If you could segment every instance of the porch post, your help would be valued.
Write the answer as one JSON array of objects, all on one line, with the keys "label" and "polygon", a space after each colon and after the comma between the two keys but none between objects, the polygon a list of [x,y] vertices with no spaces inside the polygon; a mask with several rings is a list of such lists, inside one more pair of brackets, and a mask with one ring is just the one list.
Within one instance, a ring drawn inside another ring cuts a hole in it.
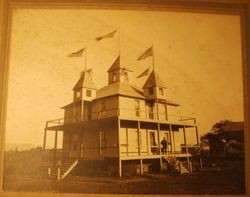
[{"label": "porch post", "polygon": [[147,147],[147,155],[151,154],[150,153],[150,145],[149,138],[148,129],[146,129],[146,135],[147,141],[146,139]]},{"label": "porch post", "polygon": [[82,157],[83,153],[83,127],[81,124],[80,129],[80,152],[79,150],[80,154],[80,157]]},{"label": "porch post", "polygon": [[199,146],[200,142],[199,144],[199,140],[198,129],[196,123],[196,119],[194,117],[194,122],[195,126],[196,136],[197,146]]},{"label": "porch post", "polygon": [[186,138],[186,134],[185,125],[183,127],[184,141],[184,143],[187,157],[187,164],[189,171],[190,169],[190,165],[189,156],[187,154],[188,154],[188,150]]},{"label": "porch post", "polygon": [[162,172],[162,166],[163,168],[162,161],[161,148],[160,133],[160,124],[158,119],[157,126],[158,140],[159,151],[160,159],[160,169]]},{"label": "porch post", "polygon": [[141,146],[142,142],[141,144],[141,138],[140,125],[140,121],[138,121],[138,142],[139,148],[138,149],[139,153],[138,151],[140,159],[140,173],[142,176],[143,172],[143,163],[141,157]]},{"label": "porch post", "polygon": [[165,117],[168,122],[168,114],[167,105],[167,101],[165,104]]},{"label": "porch post", "polygon": [[173,149],[172,136],[172,126],[170,123],[169,128],[169,134],[170,140],[169,138],[170,142],[170,152],[172,156],[173,153]]},{"label": "porch post", "polygon": [[118,167],[119,177],[122,177],[122,168],[121,153],[121,146],[120,142],[121,144],[120,139],[120,120],[118,116],[118,125],[117,129],[118,135]]},{"label": "porch post", "polygon": [[58,130],[55,131],[55,136],[54,149],[54,168],[56,166],[56,162],[57,150],[57,142],[58,134]]},{"label": "porch post", "polygon": [[[174,131],[172,131],[173,143],[173,151],[174,153],[176,149],[175,144],[175,136]],[[172,127],[171,126],[171,128],[172,128]]]},{"label": "porch post", "polygon": [[45,150],[46,146],[46,142],[47,134],[47,125],[44,131],[44,137],[43,146],[43,150]]},{"label": "porch post", "polygon": [[138,127],[137,129],[138,133],[138,153],[140,157],[141,155],[141,139],[140,126],[140,121],[137,122],[137,127]]},{"label": "porch post", "polygon": [[128,128],[126,126],[126,151],[128,153],[126,153],[128,157],[129,153],[128,140]]}]

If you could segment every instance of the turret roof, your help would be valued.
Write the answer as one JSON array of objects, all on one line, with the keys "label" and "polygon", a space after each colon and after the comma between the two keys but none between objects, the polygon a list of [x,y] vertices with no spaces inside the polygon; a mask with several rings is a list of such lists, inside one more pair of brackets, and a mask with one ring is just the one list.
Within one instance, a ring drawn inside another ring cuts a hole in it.
[{"label": "turret roof", "polygon": [[89,70],[84,70],[86,71],[83,71],[80,78],[76,84],[73,89],[74,90],[82,88],[96,89],[96,87],[91,77],[91,72],[93,71]]},{"label": "turret roof", "polygon": [[165,84],[164,83],[159,77],[157,73],[153,70],[150,74],[143,87],[143,89],[151,87],[161,87],[166,88]]},{"label": "turret roof", "polygon": [[124,69],[128,71],[132,72],[132,71],[128,69],[123,66],[120,65],[120,56],[117,57],[117,58],[110,67],[107,72],[111,72],[115,70],[122,69]]}]

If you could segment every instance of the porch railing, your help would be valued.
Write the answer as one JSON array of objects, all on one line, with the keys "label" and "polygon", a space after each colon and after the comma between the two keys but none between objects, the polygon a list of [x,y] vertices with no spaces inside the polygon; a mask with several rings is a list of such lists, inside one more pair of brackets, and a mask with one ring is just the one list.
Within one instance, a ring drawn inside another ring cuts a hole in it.
[{"label": "porch railing", "polygon": [[56,126],[66,124],[68,124],[80,122],[84,122],[90,120],[97,120],[114,117],[119,117],[132,119],[149,120],[169,121],[174,122],[183,122],[192,124],[196,124],[196,119],[193,117],[183,116],[171,114],[167,114],[164,112],[160,112],[158,113],[154,112],[150,112],[143,110],[135,110],[123,108],[119,108],[121,109],[109,109],[90,113],[90,114],[77,115],[73,116],[67,116],[64,118],[51,120],[46,122],[46,127]]}]

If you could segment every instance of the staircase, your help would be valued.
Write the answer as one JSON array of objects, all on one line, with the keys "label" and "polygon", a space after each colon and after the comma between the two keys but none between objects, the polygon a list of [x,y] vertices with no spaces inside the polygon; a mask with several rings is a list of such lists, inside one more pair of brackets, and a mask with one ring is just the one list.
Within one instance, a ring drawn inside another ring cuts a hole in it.
[{"label": "staircase", "polygon": [[186,174],[190,173],[190,172],[185,164],[179,160],[175,157],[166,157],[165,159],[170,171],[176,173],[182,174]]},{"label": "staircase", "polygon": [[51,175],[51,178],[56,178],[57,180],[61,180],[67,177],[73,170],[77,165],[78,163],[78,159],[72,159],[65,161],[61,167],[53,171]]},{"label": "staircase", "polygon": [[181,175],[182,174],[187,174],[191,172],[187,169],[187,168],[182,162],[178,160],[179,161],[179,165],[178,169]]}]

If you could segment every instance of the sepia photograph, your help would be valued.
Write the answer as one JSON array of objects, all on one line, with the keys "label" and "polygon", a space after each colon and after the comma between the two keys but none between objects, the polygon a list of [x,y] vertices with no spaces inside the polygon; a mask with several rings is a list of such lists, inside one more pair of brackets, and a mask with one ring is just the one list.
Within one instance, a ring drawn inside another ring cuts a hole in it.
[{"label": "sepia photograph", "polygon": [[117,9],[77,7],[60,7],[54,8],[15,6],[12,10],[9,20],[7,60],[8,71],[6,97],[6,108],[4,133],[3,192],[24,192],[98,194],[183,195],[246,195],[245,145],[244,70],[244,52],[241,15],[236,13],[203,12],[156,9]]}]

